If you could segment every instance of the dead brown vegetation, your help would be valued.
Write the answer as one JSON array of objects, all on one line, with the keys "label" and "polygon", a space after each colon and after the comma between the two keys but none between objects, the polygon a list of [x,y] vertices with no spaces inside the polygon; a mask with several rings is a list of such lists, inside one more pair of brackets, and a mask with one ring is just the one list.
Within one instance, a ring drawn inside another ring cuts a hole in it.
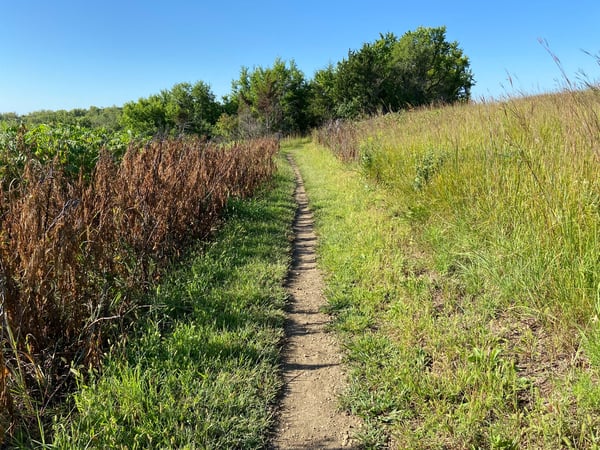
[{"label": "dead brown vegetation", "polygon": [[274,172],[272,159],[278,148],[276,140],[261,140],[225,147],[189,139],[158,141],[142,146],[131,145],[121,161],[116,161],[106,152],[101,154],[91,179],[69,179],[56,165],[42,166],[34,161],[27,162],[21,181],[0,193],[0,382],[0,443],[4,434],[13,432],[15,424],[36,416],[60,397],[70,382],[70,368],[98,366],[105,336],[108,327],[122,326],[126,311],[135,310],[132,292],[139,292],[157,277],[161,267],[193,240],[206,238],[216,225],[229,196],[248,196]]}]

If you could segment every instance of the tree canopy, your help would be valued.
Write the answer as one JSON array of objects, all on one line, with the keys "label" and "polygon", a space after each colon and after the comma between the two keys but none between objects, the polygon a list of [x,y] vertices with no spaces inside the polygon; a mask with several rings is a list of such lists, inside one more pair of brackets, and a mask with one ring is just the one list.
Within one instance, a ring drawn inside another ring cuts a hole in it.
[{"label": "tree canopy", "polygon": [[121,128],[120,123],[122,108],[116,106],[101,108],[91,105],[89,109],[76,108],[68,111],[64,110],[50,111],[52,110],[42,110],[23,115],[19,115],[15,113],[4,113],[0,114],[0,122],[9,126],[21,124],[31,127],[35,127],[44,124],[57,124],[75,126],[79,126],[89,128],[102,128],[111,131],[117,131]]},{"label": "tree canopy", "polygon": [[360,50],[350,50],[347,58],[341,61],[334,67],[330,65],[327,69],[317,72],[311,84],[312,100],[312,109],[321,120],[333,117],[342,117],[346,118],[377,113],[395,111],[406,108],[428,104],[451,103],[470,99],[470,90],[474,83],[468,58],[464,55],[457,42],[447,42],[445,27],[431,28],[421,27],[414,31],[407,32],[400,39],[391,33],[387,33],[372,43],[365,43]]},{"label": "tree canopy", "polygon": [[306,131],[308,127],[307,107],[308,103],[308,86],[303,73],[293,60],[287,63],[277,57],[272,67],[258,67],[250,70],[246,67],[242,67],[239,79],[233,82],[233,95],[237,98],[240,127],[245,134],[268,133],[278,132],[287,134]]},{"label": "tree canopy", "polygon": [[123,126],[137,133],[150,135],[159,134],[193,134],[209,136],[222,111],[222,107],[216,100],[208,84],[198,80],[194,85],[187,83],[178,83],[169,90],[164,90],[159,94],[152,95],[147,98],[141,98],[136,102],[125,103],[121,121]]},{"label": "tree canopy", "polygon": [[396,92],[399,96],[397,106],[410,105],[414,106],[430,103],[450,103],[469,99],[471,88],[474,83],[469,61],[456,42],[447,42],[446,37],[446,27],[437,28],[419,28],[415,31],[406,33],[394,46],[391,59],[392,71],[395,81]]}]

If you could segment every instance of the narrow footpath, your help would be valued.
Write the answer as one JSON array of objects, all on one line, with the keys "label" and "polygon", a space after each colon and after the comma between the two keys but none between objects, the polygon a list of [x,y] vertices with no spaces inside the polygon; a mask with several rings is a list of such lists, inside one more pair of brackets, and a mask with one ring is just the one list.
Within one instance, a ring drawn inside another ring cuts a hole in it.
[{"label": "narrow footpath", "polygon": [[313,228],[313,219],[300,173],[292,157],[287,156],[295,172],[296,182],[295,198],[298,205],[294,225],[293,265],[287,281],[290,298],[287,310],[286,343],[283,355],[283,371],[285,390],[280,409],[279,425],[273,443],[272,449],[354,449],[358,448],[352,437],[358,425],[357,419],[338,410],[337,396],[344,386],[345,375],[341,362],[341,354],[334,338],[326,330],[330,317],[319,311],[325,303],[322,278],[316,266],[316,238]]}]

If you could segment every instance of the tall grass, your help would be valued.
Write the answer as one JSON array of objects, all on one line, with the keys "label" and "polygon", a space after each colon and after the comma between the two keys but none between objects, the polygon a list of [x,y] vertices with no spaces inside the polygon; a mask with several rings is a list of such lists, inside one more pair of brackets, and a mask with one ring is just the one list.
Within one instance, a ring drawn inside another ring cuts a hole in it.
[{"label": "tall grass", "polygon": [[[341,157],[359,160],[366,175],[382,183],[401,196],[407,209],[403,212],[417,222],[434,214],[437,221],[476,229],[486,240],[475,244],[515,246],[504,251],[522,262],[526,258],[532,263],[514,280],[521,292],[538,306],[552,307],[579,323],[585,323],[596,304],[598,280],[594,273],[597,266],[600,193],[600,93],[590,90],[511,100],[507,102],[457,106],[384,116],[358,125],[346,125],[352,130],[344,146],[338,145],[333,148],[357,148],[356,155],[343,151]],[[505,297],[511,297],[513,292],[505,291]]]},{"label": "tall grass", "polygon": [[26,162],[22,178],[0,193],[0,312],[2,319],[0,339],[3,358],[0,380],[0,400],[6,408],[0,410],[0,429],[12,434],[19,424],[39,429],[44,425],[40,418],[74,380],[70,375],[80,367],[98,366],[108,331],[114,339],[138,307],[132,299],[160,276],[159,269],[191,241],[207,237],[217,224],[227,199],[232,196],[245,197],[272,175],[274,168],[273,157],[278,147],[277,142],[265,140],[224,148],[192,140],[155,141],[142,147],[132,144],[118,163],[106,152],[101,154],[90,180],[82,175],[75,179],[66,175],[58,164],[42,165],[33,159]]},{"label": "tall grass", "polygon": [[585,325],[594,311],[597,301],[600,205],[600,150],[600,96],[592,91],[567,93],[515,100],[506,103],[460,106],[390,117],[372,123],[372,130],[362,145],[365,171],[403,196],[409,209],[415,211],[431,224],[450,224],[461,232],[479,236],[468,247],[454,251],[479,252],[485,249],[504,260],[492,265],[503,267],[502,272],[489,274],[505,281],[497,299],[505,305],[523,301],[538,309],[550,309],[553,314],[564,319],[565,326]]},{"label": "tall grass", "polygon": [[[343,330],[370,330],[368,337],[359,333],[349,346],[351,358],[358,362],[349,403],[377,427],[392,424],[391,430],[400,448],[560,448],[594,448],[598,443],[600,392],[597,381],[600,370],[598,321],[600,270],[600,97],[597,89],[571,90],[562,93],[496,102],[425,109],[384,116],[356,124],[345,124],[353,130],[344,144],[336,148],[354,148],[340,157],[353,160],[372,187],[362,193],[348,189],[346,196],[364,196],[365,205],[381,202],[386,210],[379,219],[381,230],[368,226],[369,233],[384,233],[372,238],[395,246],[384,258],[373,255],[376,270],[362,264],[365,275],[359,273],[358,255],[346,257],[348,268],[332,262],[334,271],[345,272],[350,282],[335,274],[341,293],[332,296],[356,313],[344,313]],[[361,249],[368,262],[372,259],[366,245],[350,241],[346,246]],[[339,210],[337,222],[342,233],[343,214]],[[374,200],[371,188],[376,190],[383,200]],[[359,314],[369,309],[368,321]],[[370,310],[376,292],[377,306]],[[330,138],[325,129],[323,142]],[[354,227],[365,221],[356,219]]]}]

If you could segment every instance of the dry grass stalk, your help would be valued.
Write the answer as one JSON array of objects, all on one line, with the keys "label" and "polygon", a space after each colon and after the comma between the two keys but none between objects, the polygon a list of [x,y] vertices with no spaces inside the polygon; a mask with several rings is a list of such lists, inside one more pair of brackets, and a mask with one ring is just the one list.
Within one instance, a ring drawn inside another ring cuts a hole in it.
[{"label": "dry grass stalk", "polygon": [[340,158],[344,161],[356,161],[360,155],[359,144],[360,138],[356,123],[345,123],[340,121],[331,122],[316,131],[314,136],[317,142],[328,147]]},{"label": "dry grass stalk", "polygon": [[36,398],[42,409],[57,399],[68,378],[71,365],[99,365],[105,326],[111,319],[122,318],[124,311],[132,306],[115,300],[116,292],[126,286],[139,290],[139,285],[153,281],[155,267],[167,262],[192,240],[206,238],[216,225],[229,196],[246,196],[272,175],[274,168],[272,158],[279,148],[276,141],[264,140],[238,144],[230,148],[214,146],[195,140],[154,141],[142,148],[132,144],[119,164],[107,153],[101,153],[91,180],[68,178],[57,165],[43,167],[31,161],[27,164],[21,180],[15,187],[0,193],[0,270],[3,278],[1,312],[13,333],[16,351],[11,352],[3,328],[0,335],[4,353],[0,352],[0,424],[0,441],[8,423],[16,418],[11,406],[20,407],[9,395],[12,369],[20,364],[15,355],[27,355],[28,376],[22,380],[26,385],[22,391]]}]

